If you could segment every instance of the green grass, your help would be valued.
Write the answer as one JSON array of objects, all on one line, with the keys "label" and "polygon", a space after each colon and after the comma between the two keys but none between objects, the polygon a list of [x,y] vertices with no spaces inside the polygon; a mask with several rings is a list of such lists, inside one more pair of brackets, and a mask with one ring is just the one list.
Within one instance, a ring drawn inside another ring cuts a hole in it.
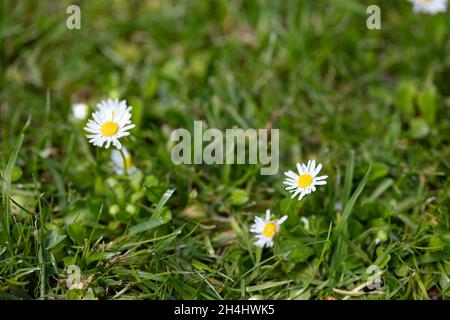
[{"label": "green grass", "polygon": [[[414,15],[408,1],[254,1],[81,1],[82,30],[67,31],[65,24],[67,1],[1,1],[0,12],[0,159],[2,194],[0,212],[0,299],[247,299],[251,297],[271,299],[349,299],[341,290],[350,291],[368,280],[367,268],[374,264],[382,269],[383,288],[351,299],[448,299],[450,266],[450,195],[448,174],[450,170],[450,14]],[[211,127],[220,128],[280,128],[280,172],[273,176],[261,176],[257,165],[174,165],[171,160],[170,132],[177,128],[193,128],[193,120],[203,120]],[[121,139],[132,153],[139,171],[128,177],[113,174],[107,149],[95,149],[84,136],[84,123],[73,120],[70,107],[73,102],[85,102],[93,109],[99,100],[110,97],[126,99],[133,108],[133,120],[137,125],[129,138]],[[327,184],[300,202],[290,199],[282,184],[284,170],[295,169],[295,163],[314,158],[325,165],[322,171],[329,176]],[[255,215],[263,215],[268,207],[279,217],[288,215],[273,249],[257,249],[249,229]],[[376,2],[381,8],[382,30],[367,30],[365,7]],[[67,268],[72,265],[80,267],[83,289],[67,289]],[[168,189],[176,189],[171,197],[162,197]],[[308,228],[301,218],[309,220]]]}]

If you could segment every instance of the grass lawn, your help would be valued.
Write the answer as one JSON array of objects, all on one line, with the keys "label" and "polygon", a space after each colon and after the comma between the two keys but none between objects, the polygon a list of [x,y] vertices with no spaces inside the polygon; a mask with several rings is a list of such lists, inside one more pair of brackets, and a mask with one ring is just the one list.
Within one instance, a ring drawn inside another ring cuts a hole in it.
[{"label": "grass lawn", "polygon": [[[314,0],[309,1],[219,0],[76,1],[81,8],[81,30],[68,30],[66,7],[75,1],[0,1],[0,185],[0,299],[448,299],[450,295],[450,179],[450,13],[415,14],[409,1]],[[280,129],[279,169],[276,175],[260,175],[261,164],[175,165],[171,158],[171,133],[179,127],[192,131],[198,119],[210,128]],[[132,155],[135,169],[129,175],[117,174],[110,160],[111,150],[90,145],[84,126],[99,101],[110,98],[124,99],[133,107],[131,135],[120,140]],[[284,189],[284,172],[313,159],[324,166],[319,174],[328,175],[327,183],[299,201]],[[256,216],[263,217],[269,208],[276,219],[287,215],[271,247],[258,248],[250,229]],[[368,30],[366,8],[373,3],[381,7],[381,30]],[[74,103],[84,103],[90,108],[86,119],[78,120],[71,111]]]}]

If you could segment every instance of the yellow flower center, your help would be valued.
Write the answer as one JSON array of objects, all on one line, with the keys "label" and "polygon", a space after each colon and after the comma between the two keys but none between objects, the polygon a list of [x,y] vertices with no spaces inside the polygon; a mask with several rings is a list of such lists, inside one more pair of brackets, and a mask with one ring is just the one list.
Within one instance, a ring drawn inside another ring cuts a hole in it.
[{"label": "yellow flower center", "polygon": [[130,155],[129,157],[125,157],[125,169],[128,171],[132,166],[132,158]]},{"label": "yellow flower center", "polygon": [[102,135],[108,137],[115,135],[118,131],[118,126],[115,122],[111,121],[107,121],[102,125],[100,130]]},{"label": "yellow flower center", "polygon": [[307,187],[312,183],[313,179],[311,175],[309,174],[302,174],[304,175],[300,175],[298,179],[298,186],[303,189]]},{"label": "yellow flower center", "polygon": [[264,228],[263,233],[266,237],[271,237],[275,234],[276,230],[276,225],[274,223],[270,222],[271,223],[266,224]]}]

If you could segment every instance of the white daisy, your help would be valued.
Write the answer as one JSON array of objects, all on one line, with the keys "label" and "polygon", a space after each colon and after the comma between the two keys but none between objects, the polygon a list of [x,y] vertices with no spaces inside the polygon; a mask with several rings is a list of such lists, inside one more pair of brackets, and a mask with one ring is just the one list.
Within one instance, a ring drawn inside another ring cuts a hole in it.
[{"label": "white daisy", "polygon": [[108,112],[117,111],[115,112],[122,111],[126,111],[130,112],[132,108],[133,107],[128,107],[125,100],[118,101],[120,100],[117,99],[106,99],[108,100],[103,100],[96,104],[97,109],[103,111]]},{"label": "white daisy", "polygon": [[445,12],[447,9],[447,0],[407,0],[412,3],[413,3],[413,11],[416,13],[426,13],[434,15],[435,14],[441,12]]},{"label": "white daisy", "polygon": [[133,160],[131,155],[125,147],[124,146],[121,150],[123,151],[123,157],[121,151],[115,149],[111,151],[111,160],[113,164],[113,168],[115,172],[119,175],[123,175],[126,169],[126,174],[130,174],[136,171],[137,169],[133,164]]},{"label": "white daisy", "polygon": [[284,173],[287,177],[283,183],[287,185],[286,190],[293,194],[291,198],[298,196],[299,202],[304,196],[316,191],[316,185],[325,185],[327,182],[324,180],[329,176],[317,176],[322,168],[322,164],[319,163],[316,168],[316,164],[315,160],[309,160],[307,165],[299,163],[297,165],[298,174],[297,174],[290,170]]},{"label": "white daisy", "polygon": [[254,222],[250,229],[251,232],[254,233],[257,240],[255,243],[256,246],[262,247],[266,246],[271,248],[274,244],[273,239],[276,234],[279,230],[282,223],[286,220],[288,216],[286,215],[279,219],[271,220],[271,213],[269,209],[266,212],[266,216],[264,220],[260,217],[255,217]]},{"label": "white daisy", "polygon": [[83,120],[87,117],[88,111],[88,107],[86,104],[82,103],[75,103],[77,104],[73,104],[71,108],[72,112],[74,118],[79,120]]},{"label": "white daisy", "polygon": [[131,115],[130,111],[133,107],[127,107],[126,103],[123,99],[122,101],[108,99],[107,101],[103,101],[98,104],[97,105],[98,110],[91,114],[94,120],[90,119],[84,129],[93,134],[86,135],[90,142],[96,146],[103,147],[104,142],[106,144],[105,148],[109,148],[111,142],[116,148],[121,149],[121,144],[118,139],[129,135],[128,130],[136,126],[131,123]]}]

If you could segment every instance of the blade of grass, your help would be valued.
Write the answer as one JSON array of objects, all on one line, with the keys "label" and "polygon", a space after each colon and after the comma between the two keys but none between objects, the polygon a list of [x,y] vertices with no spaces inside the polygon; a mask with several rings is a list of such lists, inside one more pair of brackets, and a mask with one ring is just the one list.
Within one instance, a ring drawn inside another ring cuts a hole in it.
[{"label": "blade of grass", "polygon": [[371,170],[371,165],[370,165],[365,175],[345,207],[342,215],[337,222],[335,232],[333,236],[334,240],[336,244],[330,267],[332,275],[332,285],[337,284],[335,283],[340,273],[340,267],[339,263],[345,254],[344,241],[347,236],[348,219],[356,202],[363,190],[369,178]]},{"label": "blade of grass", "polygon": [[66,190],[65,189],[63,180],[61,176],[56,167],[56,165],[52,160],[48,159],[44,159],[44,163],[53,177],[54,179],[57,190],[58,196],[58,202],[61,209],[61,210],[65,208],[67,204],[66,198],[67,194]]},{"label": "blade of grass", "polygon": [[363,190],[369,178],[371,171],[371,165],[370,165],[365,175],[355,191],[344,208],[344,209],[343,213],[341,217],[337,222],[336,228],[339,232],[340,231],[344,230],[347,226],[348,219],[356,202]]},{"label": "blade of grass", "polygon": [[350,154],[349,158],[347,162],[345,176],[343,192],[342,207],[345,208],[351,193],[353,177],[354,173],[354,168],[355,154],[353,150],[350,153]]},{"label": "blade of grass", "polygon": [[162,217],[163,208],[166,203],[170,198],[175,190],[176,189],[168,189],[161,198],[152,216],[149,220],[134,226],[129,229],[130,234],[135,234],[143,232],[157,227],[170,221],[167,217]]},{"label": "blade of grass", "polygon": [[12,244],[10,238],[10,231],[9,220],[11,213],[10,199],[11,187],[11,183],[13,172],[14,167],[17,160],[18,155],[23,143],[25,137],[24,132],[30,121],[28,120],[21,132],[15,145],[12,153],[8,161],[4,175],[3,179],[2,190],[2,199],[4,207],[3,216],[1,220],[2,226],[3,243],[7,246],[9,254],[12,258],[13,256]]}]

